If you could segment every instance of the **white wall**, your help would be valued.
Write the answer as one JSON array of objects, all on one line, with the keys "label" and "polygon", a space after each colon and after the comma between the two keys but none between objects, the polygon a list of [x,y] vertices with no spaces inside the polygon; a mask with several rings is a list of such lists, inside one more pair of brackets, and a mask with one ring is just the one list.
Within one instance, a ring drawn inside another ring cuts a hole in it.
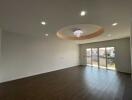
[{"label": "white wall", "polygon": [[[130,34],[130,45],[131,57],[131,73],[132,71],[132,21],[131,21]],[[132,72],[131,74],[131,79],[132,77]]]},{"label": "white wall", "polygon": [[0,27],[0,65],[1,63],[1,41],[2,33],[2,29]]},{"label": "white wall", "polygon": [[48,38],[40,37],[36,37],[18,34],[8,32],[4,32],[2,35],[2,54],[3,66],[0,66],[0,82],[3,82],[16,79],[34,75],[47,72],[56,70],[70,67],[75,66],[79,64],[79,59],[78,54],[79,56],[79,50],[78,45],[71,42],[70,41],[62,40],[59,39],[54,36],[49,36]]}]

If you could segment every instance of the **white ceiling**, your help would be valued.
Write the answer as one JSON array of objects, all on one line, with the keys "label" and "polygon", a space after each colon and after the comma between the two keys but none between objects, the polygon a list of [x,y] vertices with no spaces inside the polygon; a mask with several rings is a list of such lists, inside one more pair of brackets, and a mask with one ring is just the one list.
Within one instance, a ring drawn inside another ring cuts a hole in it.
[{"label": "white ceiling", "polygon": [[[54,35],[55,36],[57,31],[62,28],[70,25],[79,24],[93,24],[101,26],[105,28],[105,32],[100,36],[95,38],[83,41],[82,41],[76,43],[81,43],[94,42],[108,40],[120,38],[129,37],[130,35],[130,26],[132,7],[132,0],[0,0],[0,27],[6,31],[18,33],[23,34],[29,34],[37,36],[38,35],[42,35],[46,33],[50,35]],[[79,14],[81,10],[86,10],[88,14],[84,17],[79,16]],[[47,22],[47,26],[42,26],[40,23],[43,19]],[[116,27],[112,27],[112,23],[113,23],[115,22],[119,23]],[[112,35],[111,37],[106,36],[109,34],[113,34]]]}]

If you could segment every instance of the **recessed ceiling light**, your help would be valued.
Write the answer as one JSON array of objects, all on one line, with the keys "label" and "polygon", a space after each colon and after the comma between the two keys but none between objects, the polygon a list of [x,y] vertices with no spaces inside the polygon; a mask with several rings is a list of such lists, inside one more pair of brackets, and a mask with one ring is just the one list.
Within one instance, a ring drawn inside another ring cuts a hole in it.
[{"label": "recessed ceiling light", "polygon": [[119,24],[117,23],[113,23],[112,26],[117,26]]},{"label": "recessed ceiling light", "polygon": [[45,34],[46,37],[50,35],[49,34]]},{"label": "recessed ceiling light", "polygon": [[83,16],[85,16],[87,12],[85,11],[81,11],[80,15]]},{"label": "recessed ceiling light", "polygon": [[46,22],[44,21],[41,22],[42,25],[46,25]]},{"label": "recessed ceiling light", "polygon": [[109,34],[106,36],[110,37],[113,35]]}]

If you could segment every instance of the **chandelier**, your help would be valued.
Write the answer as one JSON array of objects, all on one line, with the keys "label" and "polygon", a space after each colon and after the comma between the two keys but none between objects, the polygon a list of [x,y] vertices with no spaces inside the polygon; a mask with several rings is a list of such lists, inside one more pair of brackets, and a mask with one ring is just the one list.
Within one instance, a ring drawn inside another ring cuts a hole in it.
[{"label": "chandelier", "polygon": [[80,37],[83,33],[84,32],[80,29],[75,29],[74,31],[73,29],[73,33],[76,37]]}]

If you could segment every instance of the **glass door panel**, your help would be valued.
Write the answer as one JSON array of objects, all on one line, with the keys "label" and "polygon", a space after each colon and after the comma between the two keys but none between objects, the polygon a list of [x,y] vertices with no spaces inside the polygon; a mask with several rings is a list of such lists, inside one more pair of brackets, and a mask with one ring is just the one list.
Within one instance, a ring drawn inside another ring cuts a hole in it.
[{"label": "glass door panel", "polygon": [[86,49],[86,53],[87,61],[87,65],[91,66],[91,48],[87,48],[89,49]]},{"label": "glass door panel", "polygon": [[115,60],[114,62],[115,58],[115,48],[113,47],[108,47],[106,48],[107,56],[107,69],[110,69],[115,70]]},{"label": "glass door panel", "polygon": [[94,67],[98,67],[98,48],[92,48],[92,66]]},{"label": "glass door panel", "polygon": [[106,68],[106,49],[104,48],[99,48],[99,67],[102,68]]}]

